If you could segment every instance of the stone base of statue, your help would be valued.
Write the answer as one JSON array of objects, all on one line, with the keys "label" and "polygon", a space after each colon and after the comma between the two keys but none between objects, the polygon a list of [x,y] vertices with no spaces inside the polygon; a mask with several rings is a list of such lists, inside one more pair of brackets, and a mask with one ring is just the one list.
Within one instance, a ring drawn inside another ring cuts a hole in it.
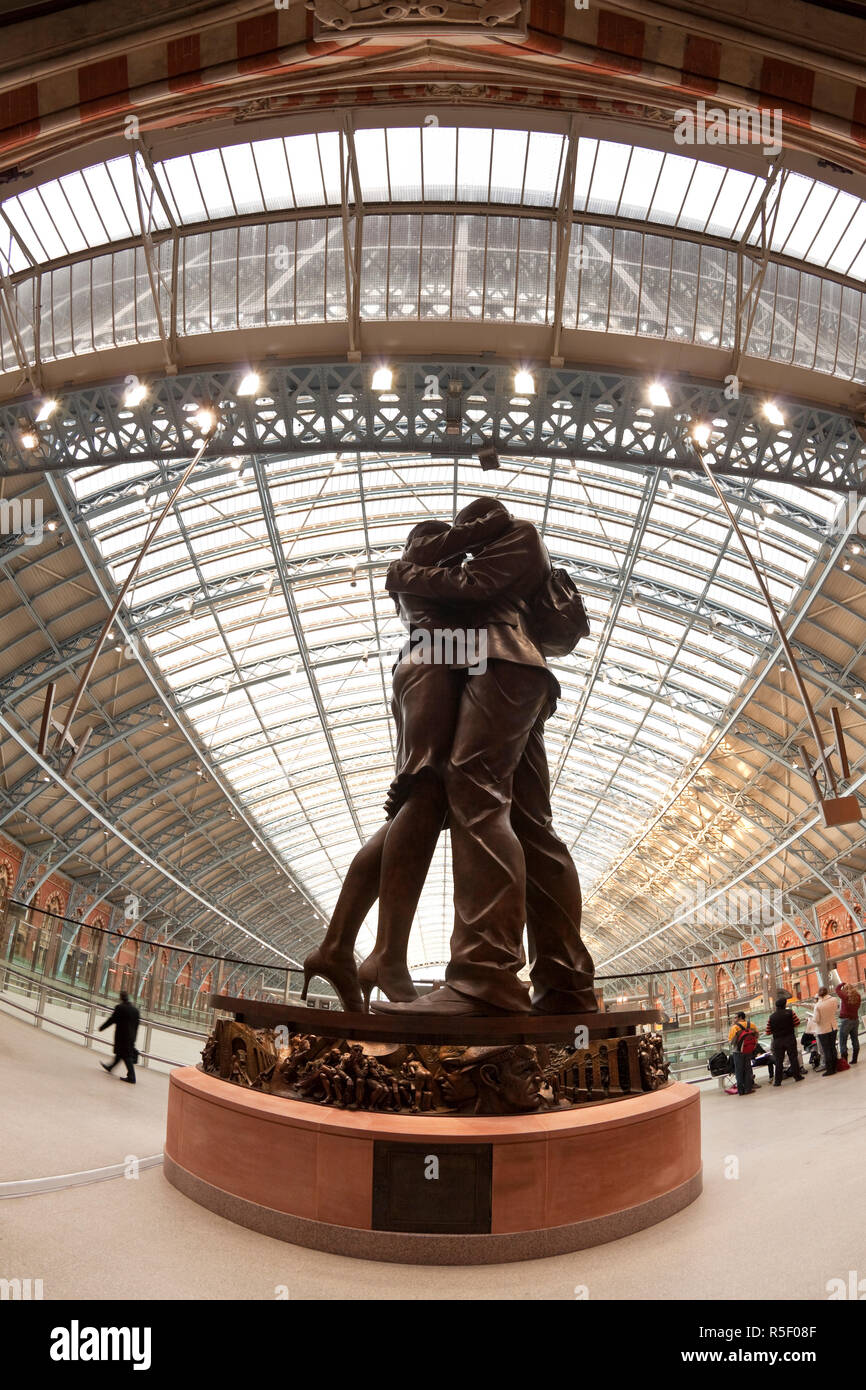
[{"label": "stone base of statue", "polygon": [[189,1198],[231,1221],[292,1244],[353,1257],[402,1263],[470,1265],[525,1260],[570,1252],[619,1238],[664,1220],[693,1201],[701,1191],[699,1097],[695,1088],[676,1083],[618,1100],[541,1113],[492,1116],[406,1114],[321,1107],[237,1086],[191,1067],[171,1073],[164,1171],[169,1181]]},{"label": "stone base of statue", "polygon": [[698,1092],[669,1080],[659,1033],[636,1031],[657,1021],[655,1014],[617,1012],[549,1019],[528,1016],[424,1022],[427,1041],[415,1041],[418,1021],[221,998],[211,1001],[236,1015],[219,1020],[202,1053],[202,1066],[172,1072],[165,1154],[165,1176],[186,1195],[233,1221],[296,1244],[364,1258],[401,1262],[472,1264],[536,1258],[602,1243],[658,1222],[694,1200],[701,1188]]}]

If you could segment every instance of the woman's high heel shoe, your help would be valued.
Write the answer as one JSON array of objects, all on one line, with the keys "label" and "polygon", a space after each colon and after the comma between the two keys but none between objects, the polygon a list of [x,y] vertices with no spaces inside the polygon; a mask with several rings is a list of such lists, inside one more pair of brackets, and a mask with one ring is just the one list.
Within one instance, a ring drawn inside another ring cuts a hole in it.
[{"label": "woman's high heel shoe", "polygon": [[409,1002],[419,997],[405,965],[390,967],[373,955],[369,955],[358,969],[358,977],[361,990],[363,994],[365,1011],[369,1012],[369,1000],[373,989],[377,988],[386,995],[389,1001],[395,1003]]},{"label": "woman's high heel shoe", "polygon": [[354,1013],[360,1013],[365,1010],[359,983],[358,971],[353,958],[350,963],[330,957],[321,947],[316,949],[305,958],[303,966],[304,982],[300,1000],[306,1001],[310,981],[315,975],[328,982],[337,993],[344,1011]]}]

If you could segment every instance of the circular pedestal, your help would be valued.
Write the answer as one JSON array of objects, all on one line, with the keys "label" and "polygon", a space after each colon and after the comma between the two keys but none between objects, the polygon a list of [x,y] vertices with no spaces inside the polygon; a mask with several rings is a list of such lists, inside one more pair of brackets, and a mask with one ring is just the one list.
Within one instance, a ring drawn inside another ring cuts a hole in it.
[{"label": "circular pedestal", "polygon": [[190,1067],[171,1073],[164,1174],[182,1193],[222,1216],[273,1237],[332,1253],[400,1263],[483,1264],[543,1257],[581,1249],[630,1234],[673,1215],[696,1198],[701,1190],[699,1095],[697,1089],[678,1083],[627,1099],[559,1112],[501,1117],[398,1115],[325,1108],[246,1090]]}]

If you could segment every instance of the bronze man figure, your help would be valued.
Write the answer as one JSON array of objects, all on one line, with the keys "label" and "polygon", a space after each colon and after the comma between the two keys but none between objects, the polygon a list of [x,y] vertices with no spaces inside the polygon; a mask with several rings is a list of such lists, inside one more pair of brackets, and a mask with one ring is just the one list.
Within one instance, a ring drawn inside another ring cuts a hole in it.
[{"label": "bronze man figure", "polygon": [[[463,613],[466,625],[484,626],[488,635],[486,668],[466,673],[453,743],[444,776],[453,851],[455,921],[445,987],[417,1001],[374,1005],[377,1012],[482,1015],[538,1009],[547,1012],[594,1011],[592,963],[579,935],[580,893],[576,871],[567,850],[552,830],[548,778],[543,742],[543,724],[560,691],[531,632],[530,601],[550,574],[550,559],[533,524],[513,518],[496,499],[478,499],[460,512],[448,538],[433,537],[419,546],[427,563],[403,558],[389,566],[388,591],[438,602]],[[517,976],[523,964],[522,935],[526,918],[526,859],[512,816],[515,776],[529,747],[531,762],[522,805],[532,858],[549,888],[553,912],[537,906],[528,923],[534,996]],[[449,547],[457,553],[471,551],[471,558],[460,564],[438,564]]]}]

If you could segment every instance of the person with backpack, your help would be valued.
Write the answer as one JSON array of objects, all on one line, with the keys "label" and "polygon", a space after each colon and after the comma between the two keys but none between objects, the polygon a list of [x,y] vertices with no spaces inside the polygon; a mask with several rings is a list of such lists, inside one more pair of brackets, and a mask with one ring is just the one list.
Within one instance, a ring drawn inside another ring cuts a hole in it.
[{"label": "person with backpack", "polygon": [[[338,993],[343,1008],[352,1012],[365,1010],[374,987],[396,1003],[417,997],[407,964],[407,946],[420,895],[448,809],[442,778],[453,742],[461,696],[471,663],[465,659],[471,643],[461,639],[460,615],[442,603],[394,591],[392,598],[409,637],[393,670],[392,702],[397,748],[395,775],[387,794],[385,824],[359,849],[348,869],[324,938],[304,959],[304,999],[312,976],[326,978]],[[540,786],[547,787],[547,766],[542,721],[536,722],[513,777],[511,823],[523,851],[526,875],[526,922],[536,959],[533,980],[541,993],[555,971],[554,984],[568,983],[569,951],[580,951],[581,944],[571,927],[580,920],[580,885],[564,846],[554,837],[547,819],[537,814]],[[457,526],[430,518],[411,529],[403,553],[404,560],[427,564],[462,561],[466,555],[454,553],[456,543],[478,552],[491,534],[484,516]],[[362,924],[378,898],[379,906],[376,945],[359,967],[353,950]],[[419,660],[415,639],[419,633],[442,634],[453,640],[442,644],[439,661]],[[589,631],[584,609],[573,585],[578,607],[576,615],[581,632]],[[568,607],[567,584],[555,591],[560,608]],[[567,642],[569,630],[560,624],[556,635]],[[545,625],[548,632],[556,627],[552,620]]]},{"label": "person with backpack", "polygon": [[861,997],[855,985],[840,983],[835,990],[840,1002],[840,1010],[838,1032],[838,1045],[840,1058],[847,1063],[847,1054],[848,1040],[850,1039],[852,1048],[851,1065],[855,1065],[858,1060],[860,1047],[859,1038],[859,1013]]},{"label": "person with backpack", "polygon": [[744,1012],[739,1012],[729,1032],[728,1042],[732,1047],[732,1055],[737,1092],[740,1096],[752,1094],[755,1088],[751,1059],[756,1049],[758,1041],[758,1029],[748,1021]]},{"label": "person with backpack", "polygon": [[[565,845],[553,832],[543,728],[560,694],[533,622],[537,610],[539,628],[555,623],[557,608],[566,627],[574,613],[534,524],[513,517],[497,499],[480,497],[459,512],[447,543],[471,557],[460,564],[441,563],[447,556],[438,540],[427,563],[397,560],[388,568],[387,591],[432,599],[449,606],[488,634],[486,669],[467,672],[452,750],[444,773],[453,857],[455,920],[445,986],[416,1001],[373,1005],[381,1013],[480,1016],[520,1012],[575,1013],[596,1011],[592,961],[580,937],[580,891],[576,870]],[[527,917],[524,851],[512,820],[514,777],[528,746],[536,750],[535,764],[523,804],[525,825],[548,882],[568,910]],[[522,944],[524,923],[529,937],[532,996],[518,974],[524,963]]]},{"label": "person with backpack", "polygon": [[768,1019],[766,1033],[772,1036],[775,1067],[774,1088],[780,1086],[783,1078],[785,1062],[787,1058],[794,1081],[803,1080],[803,1074],[800,1068],[795,1031],[800,1022],[795,1012],[787,1006],[787,998],[783,993],[775,1001],[775,1007]]}]

